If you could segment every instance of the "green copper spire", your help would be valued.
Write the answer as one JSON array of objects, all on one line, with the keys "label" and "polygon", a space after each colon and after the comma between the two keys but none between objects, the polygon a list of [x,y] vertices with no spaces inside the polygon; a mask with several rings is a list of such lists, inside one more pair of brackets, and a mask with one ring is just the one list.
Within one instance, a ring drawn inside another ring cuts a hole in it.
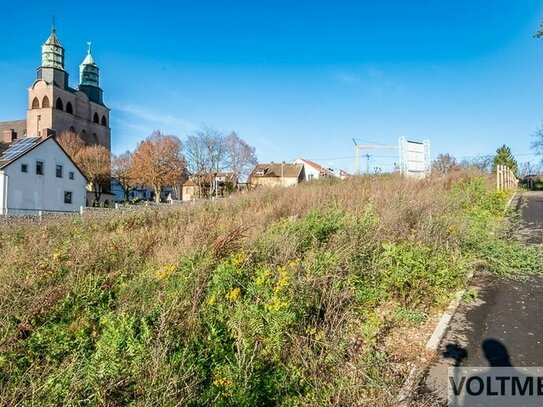
[{"label": "green copper spire", "polygon": [[91,42],[87,42],[88,47],[87,54],[80,66],[80,85],[85,85],[99,87],[99,69],[92,56],[91,51]]},{"label": "green copper spire", "polygon": [[56,34],[56,30],[53,24],[52,32],[46,41],[42,46],[42,67],[53,68],[64,70],[64,49],[61,44]]}]

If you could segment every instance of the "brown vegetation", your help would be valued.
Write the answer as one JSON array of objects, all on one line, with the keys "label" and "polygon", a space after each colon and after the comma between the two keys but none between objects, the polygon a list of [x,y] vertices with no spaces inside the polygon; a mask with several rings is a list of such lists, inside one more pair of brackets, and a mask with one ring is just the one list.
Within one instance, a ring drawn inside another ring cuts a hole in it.
[{"label": "brown vegetation", "polygon": [[[5,227],[0,233],[0,403],[71,404],[119,405],[133,402],[142,405],[349,405],[361,404],[393,405],[395,393],[422,349],[430,325],[427,317],[440,309],[463,282],[467,263],[461,252],[462,240],[469,234],[470,210],[495,199],[491,183],[465,173],[446,178],[417,182],[391,176],[358,178],[343,182],[332,180],[303,184],[295,188],[256,191],[216,202],[117,215],[91,216],[81,221],[68,220],[40,227]],[[499,198],[489,209],[504,204]]]}]

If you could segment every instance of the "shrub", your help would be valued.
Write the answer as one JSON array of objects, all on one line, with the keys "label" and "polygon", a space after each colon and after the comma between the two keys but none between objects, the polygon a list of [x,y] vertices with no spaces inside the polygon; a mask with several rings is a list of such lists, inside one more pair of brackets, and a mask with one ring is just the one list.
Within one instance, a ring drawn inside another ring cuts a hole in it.
[{"label": "shrub", "polygon": [[503,221],[506,195],[494,192],[493,182],[477,174],[455,173],[452,177],[417,182],[393,176],[363,177],[345,181],[312,182],[295,188],[256,191],[220,202],[110,215],[101,213],[81,220],[21,226],[2,226],[0,235],[0,404],[73,405],[238,405],[257,406],[393,404],[395,390],[404,382],[409,365],[420,355],[425,323],[430,315],[440,311],[456,291],[465,285],[467,270],[481,264],[501,275],[518,275],[519,271],[541,272],[541,251],[523,248],[513,240]]}]

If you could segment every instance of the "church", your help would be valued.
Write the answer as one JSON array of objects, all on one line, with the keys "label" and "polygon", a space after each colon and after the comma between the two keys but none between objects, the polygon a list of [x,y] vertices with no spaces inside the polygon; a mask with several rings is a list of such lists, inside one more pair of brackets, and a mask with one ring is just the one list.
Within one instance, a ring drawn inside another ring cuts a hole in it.
[{"label": "church", "polygon": [[59,135],[65,132],[73,132],[77,134],[89,145],[99,144],[111,151],[111,131],[109,125],[109,114],[110,110],[103,102],[103,91],[100,87],[99,78],[99,68],[91,54],[90,43],[86,55],[79,68],[79,83],[76,89],[69,86],[69,74],[65,69],[64,58],[65,52],[53,26],[52,32],[42,47],[42,60],[41,65],[37,70],[37,77],[28,90],[28,102],[26,119],[4,122],[0,122],[0,134],[4,135],[4,142],[9,143],[21,138],[34,136],[45,138],[51,135]]}]

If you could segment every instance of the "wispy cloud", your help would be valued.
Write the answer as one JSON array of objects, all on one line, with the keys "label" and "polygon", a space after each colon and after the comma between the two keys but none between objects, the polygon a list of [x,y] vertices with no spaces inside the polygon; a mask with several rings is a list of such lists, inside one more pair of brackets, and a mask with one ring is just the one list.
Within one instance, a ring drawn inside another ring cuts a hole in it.
[{"label": "wispy cloud", "polygon": [[132,121],[116,118],[115,119],[112,123],[113,124],[118,128],[124,130],[135,130],[139,133],[143,135],[145,135],[149,133],[152,129],[149,128],[149,126],[142,125]]},{"label": "wispy cloud", "polygon": [[361,78],[360,76],[352,73],[343,72],[339,72],[334,75],[334,79],[340,82],[350,84],[356,83],[360,82]]},{"label": "wispy cloud", "polygon": [[380,68],[372,65],[357,69],[337,71],[332,74],[333,80],[350,86],[359,87],[379,98],[391,96],[394,96],[402,91],[403,87]]},{"label": "wispy cloud", "polygon": [[175,130],[186,131],[192,131],[198,127],[193,124],[170,114],[159,112],[154,109],[144,106],[132,104],[115,103],[111,106],[114,109],[132,116],[137,119],[153,123],[160,127],[164,127],[168,129],[174,128]]}]

